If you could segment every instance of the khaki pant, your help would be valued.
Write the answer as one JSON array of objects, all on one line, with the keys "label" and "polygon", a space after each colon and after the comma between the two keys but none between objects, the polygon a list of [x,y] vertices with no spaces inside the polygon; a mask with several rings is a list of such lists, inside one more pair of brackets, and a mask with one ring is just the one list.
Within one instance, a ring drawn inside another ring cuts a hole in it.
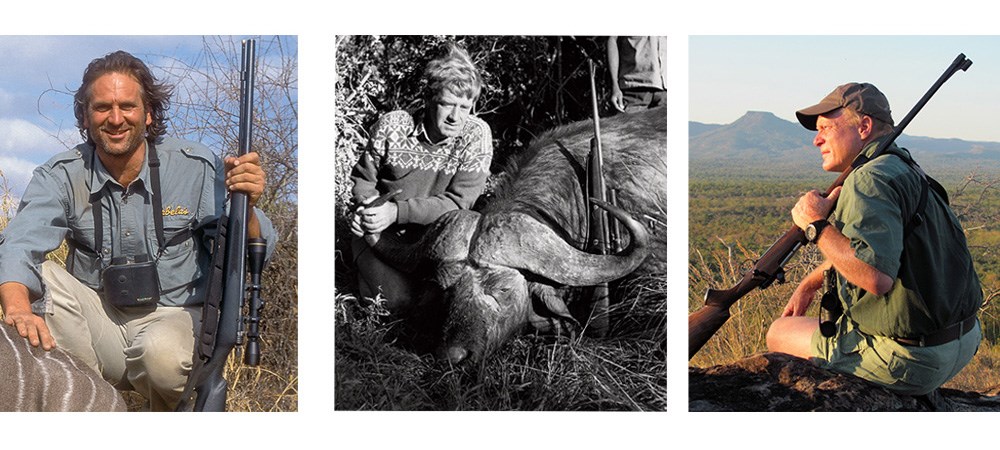
[{"label": "khaki pant", "polygon": [[975,327],[960,338],[947,343],[931,347],[905,346],[888,337],[868,335],[855,328],[852,322],[840,317],[838,334],[831,338],[824,338],[818,329],[811,338],[816,362],[822,367],[841,372],[849,373],[881,385],[897,393],[912,395],[926,394],[947,382],[969,363],[978,349],[982,336],[978,320]]},{"label": "khaki pant", "polygon": [[45,319],[57,345],[82,360],[119,389],[133,389],[147,399],[151,411],[172,411],[180,397],[192,367],[195,324],[200,324],[201,307],[174,307],[158,306],[154,309],[138,309],[134,311],[116,308],[101,301],[97,293],[81,283],[58,264],[48,261],[42,265],[43,281],[53,306]]}]

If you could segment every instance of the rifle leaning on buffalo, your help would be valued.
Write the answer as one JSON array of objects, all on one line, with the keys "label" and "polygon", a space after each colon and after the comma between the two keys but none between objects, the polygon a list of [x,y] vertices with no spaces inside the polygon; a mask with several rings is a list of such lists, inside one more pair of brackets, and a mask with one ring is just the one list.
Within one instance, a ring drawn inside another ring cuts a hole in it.
[{"label": "rifle leaning on buffalo", "polygon": [[[595,80],[595,67],[592,59],[589,63],[590,84],[592,103],[592,115],[594,135],[590,142],[590,150],[587,161],[586,180],[586,190],[589,208],[587,246],[591,253],[605,255],[621,251],[620,233],[617,221],[609,217],[606,211],[594,204],[594,200],[618,206],[615,191],[606,188],[603,167],[603,149],[601,144],[599,111]],[[589,333],[595,336],[602,336],[607,333],[608,325],[609,290],[608,283],[606,282],[590,287]]]},{"label": "rifle leaning on buffalo", "polygon": [[[689,315],[689,359],[693,357],[730,317],[729,308],[750,291],[755,288],[765,289],[775,282],[784,283],[784,266],[802,245],[807,243],[803,230],[794,225],[770,247],[734,287],[724,290],[709,289],[705,296],[705,305],[695,312]],[[879,156],[892,144],[902,131],[943,84],[959,70],[966,71],[973,62],[967,59],[963,53],[959,55],[893,131],[877,148],[871,159]],[[845,170],[824,193],[824,197],[835,188],[842,185],[853,169],[853,165]]]},{"label": "rifle leaning on buffalo", "polygon": [[[196,394],[194,411],[225,411],[227,383],[223,377],[225,364],[232,349],[246,340],[244,362],[251,366],[258,365],[260,357],[259,336],[260,311],[262,306],[260,277],[265,257],[266,241],[261,238],[248,239],[247,225],[250,212],[247,194],[233,191],[230,196],[228,213],[220,217],[208,281],[208,290],[203,310],[201,330],[195,344],[193,367],[176,411],[188,410],[192,396]],[[255,40],[249,39],[242,42],[238,156],[249,153],[252,139],[253,95],[255,72]],[[245,294],[248,298],[248,316],[242,317]],[[251,285],[246,287],[246,274],[249,267]]]}]

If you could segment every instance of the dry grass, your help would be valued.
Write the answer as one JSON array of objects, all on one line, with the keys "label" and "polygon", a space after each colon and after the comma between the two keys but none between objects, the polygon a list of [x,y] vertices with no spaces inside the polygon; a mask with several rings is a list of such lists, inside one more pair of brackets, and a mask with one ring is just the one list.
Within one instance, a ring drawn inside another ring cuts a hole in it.
[{"label": "dry grass", "polygon": [[[244,365],[241,352],[237,351],[232,354],[227,362],[225,376],[230,386],[227,402],[227,411],[297,411],[298,301],[298,282],[297,229],[292,215],[290,228],[286,228],[285,234],[281,236],[270,263],[263,273],[263,287],[262,298],[266,303],[262,312],[261,337],[261,364],[255,367]],[[268,211],[269,218],[284,217],[280,211]]]},{"label": "dry grass", "polygon": [[[285,231],[268,267],[263,274],[264,289],[262,296],[266,303],[261,335],[262,361],[259,367],[249,367],[242,363],[242,355],[237,351],[231,354],[226,366],[226,377],[230,387],[227,400],[227,411],[296,411],[297,407],[297,233],[294,211],[275,211],[268,211],[269,217],[281,219]],[[0,171],[0,232],[4,229],[16,211],[17,205],[2,171]],[[139,394],[125,391],[124,395],[130,411],[140,410],[145,402]],[[49,254],[48,258],[64,264],[67,251],[65,241],[59,249]]]},{"label": "dry grass", "polygon": [[[731,308],[732,317],[690,362],[690,366],[703,367],[729,363],[752,354],[766,351],[766,331],[772,321],[779,316],[798,281],[819,262],[819,256],[811,246],[806,253],[801,253],[786,267],[788,284],[774,285],[764,290],[754,290]],[[704,292],[709,288],[727,288],[736,284],[758,255],[738,245],[714,250],[707,256],[695,250],[693,261],[689,267],[689,311],[694,312],[704,304]],[[987,392],[1000,386],[1000,346],[988,339],[984,339],[978,352],[969,365],[944,387],[977,392]],[[985,319],[995,314],[995,304],[987,304],[981,312],[984,324],[984,335],[997,337],[996,320]],[[817,316],[818,300],[810,307],[809,316]]]},{"label": "dry grass", "polygon": [[997,394],[1000,387],[1000,347],[994,342],[983,340],[977,353],[971,362],[954,378],[943,387],[968,391]]},{"label": "dry grass", "polygon": [[559,411],[634,410],[661,411],[666,409],[666,276],[642,279],[627,290],[626,300],[612,306],[610,337],[601,339],[520,335],[477,368],[461,370],[436,362],[429,356],[419,356],[393,345],[394,323],[388,322],[378,302],[359,300],[353,294],[337,294],[336,336],[335,405],[338,410],[536,410]]},{"label": "dry grass", "polygon": [[13,216],[16,211],[17,205],[11,189],[5,176],[1,168],[0,170],[0,232],[4,229],[9,221]]},{"label": "dry grass", "polygon": [[[765,290],[755,289],[730,308],[731,318],[706,344],[690,362],[691,366],[704,367],[727,363],[746,356],[766,350],[766,332],[771,322],[779,316],[795,287],[794,281],[802,278],[812,266],[807,262],[797,262],[801,260],[812,261],[817,257],[813,254],[800,254],[797,260],[786,266],[786,277],[790,282],[783,284],[774,284]],[[689,265],[689,311],[694,312],[704,304],[704,295],[708,288],[725,289],[736,284],[759,256],[737,243],[713,251],[707,255],[695,251],[695,262]]]}]

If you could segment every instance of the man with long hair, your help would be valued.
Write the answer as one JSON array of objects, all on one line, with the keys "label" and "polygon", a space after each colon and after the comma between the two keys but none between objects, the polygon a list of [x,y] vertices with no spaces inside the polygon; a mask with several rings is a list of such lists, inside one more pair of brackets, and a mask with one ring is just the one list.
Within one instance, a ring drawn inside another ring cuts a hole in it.
[{"label": "man with long hair", "polygon": [[[74,111],[84,143],[54,157],[36,169],[24,193],[18,212],[0,237],[0,300],[6,324],[14,326],[31,344],[49,350],[58,345],[84,362],[120,389],[134,389],[148,400],[150,410],[172,410],[178,401],[192,365],[194,330],[200,322],[216,222],[223,212],[227,191],[246,192],[252,207],[265,189],[265,174],[256,153],[221,159],[204,145],[165,136],[171,87],[158,81],[142,61],[121,50],[91,61],[74,96]],[[269,256],[275,243],[273,226],[256,208],[247,221],[249,237],[266,237]],[[69,246],[65,268],[44,258],[65,240]]]}]

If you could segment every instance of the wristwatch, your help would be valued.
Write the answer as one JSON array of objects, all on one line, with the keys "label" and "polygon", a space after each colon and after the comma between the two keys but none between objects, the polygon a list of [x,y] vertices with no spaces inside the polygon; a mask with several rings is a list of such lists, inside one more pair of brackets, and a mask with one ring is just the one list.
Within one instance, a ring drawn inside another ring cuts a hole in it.
[{"label": "wristwatch", "polygon": [[808,241],[813,244],[816,244],[821,233],[826,226],[830,225],[830,221],[823,219],[812,222],[808,225],[805,230],[805,235]]}]

